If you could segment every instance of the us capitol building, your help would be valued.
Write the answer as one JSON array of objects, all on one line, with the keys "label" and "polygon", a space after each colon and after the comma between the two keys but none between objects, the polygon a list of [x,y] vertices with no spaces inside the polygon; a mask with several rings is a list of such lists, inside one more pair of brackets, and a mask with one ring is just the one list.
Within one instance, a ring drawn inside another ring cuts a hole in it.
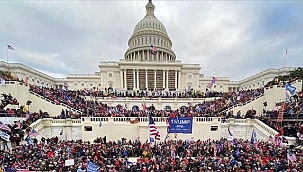
[{"label": "us capitol building", "polygon": [[[41,85],[47,87],[62,87],[66,82],[71,90],[78,89],[94,89],[103,90],[110,87],[119,91],[132,90],[161,90],[180,91],[191,89],[205,91],[213,76],[207,77],[199,73],[200,69],[200,64],[186,64],[176,59],[176,55],[172,49],[172,42],[163,24],[154,15],[155,7],[150,0],[146,6],[146,14],[144,18],[138,22],[134,29],[133,33],[128,42],[129,47],[124,54],[124,59],[120,59],[119,62],[113,62],[103,61],[98,65],[101,70],[93,74],[68,74],[66,78],[55,78],[41,72],[19,63],[7,63],[0,60],[0,70],[13,72],[19,79],[28,80],[29,84]],[[230,81],[228,77],[216,77],[217,81],[211,89],[217,91],[235,91],[241,89],[245,89],[260,88],[270,81],[276,76],[286,74],[295,68],[284,68],[278,69],[269,69],[252,76],[241,81]],[[154,51],[151,46],[155,47]]]}]

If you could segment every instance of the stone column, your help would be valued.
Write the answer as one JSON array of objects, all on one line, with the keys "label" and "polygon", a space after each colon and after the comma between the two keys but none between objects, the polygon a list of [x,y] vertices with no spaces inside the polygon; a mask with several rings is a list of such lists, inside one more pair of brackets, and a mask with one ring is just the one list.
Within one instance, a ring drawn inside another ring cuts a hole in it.
[{"label": "stone column", "polygon": [[145,50],[143,50],[142,53],[142,57],[141,61],[145,60]]},{"label": "stone column", "polygon": [[133,89],[137,88],[136,87],[136,83],[135,85],[136,81],[135,69],[133,69]]},{"label": "stone column", "polygon": [[147,50],[147,59],[149,62],[150,58],[150,50]]},{"label": "stone column", "polygon": [[163,88],[165,89],[166,88],[165,85],[165,70],[163,70]]},{"label": "stone column", "polygon": [[145,71],[146,81],[145,80],[146,83],[146,87],[148,91],[148,77],[147,68]]},{"label": "stone column", "polygon": [[132,62],[134,60],[136,55],[134,51],[133,53],[132,58]]},{"label": "stone column", "polygon": [[156,88],[156,83],[157,79],[156,70],[154,70],[154,88]]},{"label": "stone column", "polygon": [[139,88],[139,69],[137,69],[137,88],[139,91],[140,86]]},{"label": "stone column", "polygon": [[166,73],[166,87],[164,87],[168,90],[169,89],[168,84],[168,77],[169,79],[168,71],[170,70],[167,70]]},{"label": "stone column", "polygon": [[139,60],[140,56],[140,51],[138,51],[138,55],[137,60]]},{"label": "stone column", "polygon": [[126,80],[127,82],[126,75],[126,71],[128,70],[124,69],[124,87],[127,91],[127,83]]},{"label": "stone column", "polygon": [[181,71],[178,71],[178,90],[180,90],[181,84]]},{"label": "stone column", "polygon": [[175,70],[175,87],[177,90],[177,83],[178,85],[177,80],[177,72],[179,71]]},{"label": "stone column", "polygon": [[120,82],[121,86],[120,84],[120,89],[123,89],[124,88],[123,83],[124,79],[123,81],[123,69],[121,69],[120,72],[120,80],[121,84]]}]

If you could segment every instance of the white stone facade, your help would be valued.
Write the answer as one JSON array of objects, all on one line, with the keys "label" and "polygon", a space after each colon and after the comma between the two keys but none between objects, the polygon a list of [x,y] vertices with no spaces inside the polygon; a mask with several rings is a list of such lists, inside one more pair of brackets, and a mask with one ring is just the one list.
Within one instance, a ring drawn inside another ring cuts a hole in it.
[{"label": "white stone facade", "polygon": [[[92,117],[93,118],[85,117],[80,119],[50,119],[52,118],[40,119],[31,125],[40,134],[36,137],[40,140],[41,137],[53,137],[57,136],[60,140],[64,140],[81,139],[85,141],[92,141],[97,137],[102,137],[107,136],[107,140],[112,140],[117,141],[124,137],[125,138],[133,140],[139,139],[144,142],[148,139],[148,122],[147,118],[140,118],[138,124],[131,124],[127,122],[127,118],[121,117],[112,118]],[[278,132],[256,119],[229,119],[223,123],[220,118],[208,118],[202,117],[198,118],[194,117],[193,122],[192,134],[183,134],[181,133],[177,135],[177,139],[183,139],[181,140],[192,139],[196,140],[198,139],[205,140],[210,138],[216,140],[222,138],[229,138],[228,126],[234,138],[250,139],[251,137],[252,130],[255,129],[257,133],[257,140],[267,140],[270,135],[275,136]],[[154,118],[156,124],[161,136],[161,141],[165,140],[167,133],[166,119]],[[170,133],[168,140],[176,139],[174,134]],[[291,144],[296,141],[291,138],[287,138]],[[92,128],[87,132],[86,127]],[[63,130],[63,134],[59,135],[61,130]],[[100,128],[99,126],[101,120],[102,125]]]}]

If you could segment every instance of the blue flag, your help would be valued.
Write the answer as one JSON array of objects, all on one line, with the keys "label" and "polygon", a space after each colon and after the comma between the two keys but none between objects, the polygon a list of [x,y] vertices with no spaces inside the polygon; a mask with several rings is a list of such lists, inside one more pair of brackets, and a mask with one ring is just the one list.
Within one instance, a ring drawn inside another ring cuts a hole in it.
[{"label": "blue flag", "polygon": [[285,86],[286,90],[287,91],[293,96],[294,95],[296,91],[296,87],[293,86],[288,83],[287,82]]},{"label": "blue flag", "polygon": [[10,141],[10,135],[9,135],[6,133],[0,130],[0,138],[1,138],[7,141]]},{"label": "blue flag", "polygon": [[90,172],[99,172],[99,167],[95,164],[89,161],[87,161],[87,170],[85,171]]},{"label": "blue flag", "polygon": [[239,157],[240,157],[240,148],[238,146],[236,149],[236,156]]},{"label": "blue flag", "polygon": [[28,135],[25,140],[26,140],[27,144],[31,145],[32,143],[31,139]]},{"label": "blue flag", "polygon": [[4,167],[4,171],[7,172],[15,172],[18,171],[14,168],[8,167]]},{"label": "blue flag", "polygon": [[256,140],[257,134],[255,129],[253,129],[251,139],[251,144],[255,144],[256,142]]}]

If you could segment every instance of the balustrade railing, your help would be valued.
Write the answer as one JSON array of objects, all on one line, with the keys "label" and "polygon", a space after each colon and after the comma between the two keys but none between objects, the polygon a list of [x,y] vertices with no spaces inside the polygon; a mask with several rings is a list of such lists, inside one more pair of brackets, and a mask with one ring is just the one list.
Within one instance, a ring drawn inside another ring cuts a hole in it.
[{"label": "balustrade railing", "polygon": [[252,124],[257,128],[261,128],[262,129],[268,133],[272,136],[274,136],[278,134],[278,132],[273,129],[261,121],[257,119],[254,119]]}]

